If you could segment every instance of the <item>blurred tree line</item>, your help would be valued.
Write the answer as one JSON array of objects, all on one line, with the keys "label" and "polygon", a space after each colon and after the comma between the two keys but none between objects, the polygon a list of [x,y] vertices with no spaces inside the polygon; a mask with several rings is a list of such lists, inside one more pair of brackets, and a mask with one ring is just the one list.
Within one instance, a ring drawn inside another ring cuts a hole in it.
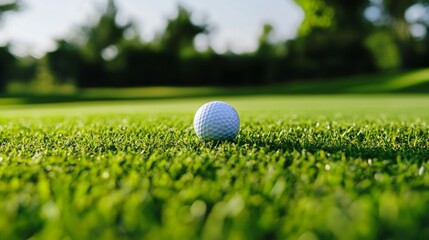
[{"label": "blurred tree line", "polygon": [[[195,47],[194,41],[198,35],[210,33],[211,26],[207,23],[196,23],[192,20],[190,12],[182,6],[178,7],[176,16],[168,21],[166,28],[151,41],[147,42],[143,41],[133,23],[118,24],[117,18],[118,10],[114,0],[109,0],[98,21],[91,25],[83,26],[75,38],[57,40],[57,50],[49,52],[41,59],[29,57],[19,58],[10,53],[9,46],[0,47],[0,91],[4,91],[7,82],[30,82],[45,89],[50,85],[70,83],[80,88],[93,87],[118,87],[164,85],[256,85],[287,81],[293,79],[303,79],[320,78],[424,67],[429,67],[429,0],[294,0],[305,12],[305,17],[299,29],[298,35],[294,40],[272,41],[273,27],[267,23],[262,27],[257,50],[251,53],[235,54],[231,52],[220,54],[210,48],[199,52]],[[16,1],[0,4],[0,21],[5,12],[16,10],[19,5]]]}]

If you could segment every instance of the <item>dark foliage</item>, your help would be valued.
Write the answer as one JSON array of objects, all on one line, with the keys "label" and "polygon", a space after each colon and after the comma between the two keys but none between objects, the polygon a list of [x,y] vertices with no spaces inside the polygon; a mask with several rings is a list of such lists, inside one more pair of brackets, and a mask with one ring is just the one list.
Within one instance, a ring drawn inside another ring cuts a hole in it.
[{"label": "dark foliage", "polygon": [[8,47],[0,47],[0,92],[5,90],[4,89],[7,81],[11,77],[12,73],[12,69],[14,69],[16,64],[16,59],[9,51]]},{"label": "dark foliage", "polygon": [[[274,42],[271,37],[274,30],[270,24],[264,24],[259,40],[259,45],[255,52],[240,54],[227,53],[219,54],[210,49],[198,52],[193,43],[198,35],[210,34],[211,26],[204,22],[196,23],[191,19],[192,13],[179,5],[176,16],[168,20],[165,29],[149,42],[142,41],[132,21],[121,25],[116,22],[118,11],[114,0],[109,0],[107,6],[95,23],[82,27],[78,39],[57,40],[57,49],[46,54],[46,59],[50,70],[57,83],[67,83],[74,82],[78,88],[99,87],[168,86],[229,86],[262,85],[285,82],[292,80],[321,79],[333,77],[370,73],[380,71],[428,67],[429,49],[429,37],[413,38],[408,31],[411,24],[424,24],[429,32],[429,23],[421,18],[415,23],[406,22],[404,12],[415,3],[423,3],[429,13],[428,2],[406,0],[377,3],[368,0],[360,1],[321,0],[317,1],[295,0],[301,6],[308,17],[303,22],[300,33],[295,39],[282,42]],[[34,77],[38,62],[34,59],[27,61],[21,58],[17,65],[14,56],[10,54],[6,46],[0,49],[0,91],[4,90],[6,81],[15,80],[28,81]],[[377,23],[371,22],[363,16],[368,6],[376,6],[384,9]],[[0,14],[16,8],[16,4],[6,6],[0,4]],[[134,36],[130,37],[130,31]]]}]

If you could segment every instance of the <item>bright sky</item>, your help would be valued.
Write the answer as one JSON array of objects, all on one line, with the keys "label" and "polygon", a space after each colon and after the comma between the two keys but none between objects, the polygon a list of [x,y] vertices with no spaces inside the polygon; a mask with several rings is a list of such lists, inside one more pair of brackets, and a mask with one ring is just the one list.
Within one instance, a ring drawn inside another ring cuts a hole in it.
[{"label": "bright sky", "polygon": [[[213,26],[213,30],[208,38],[199,37],[196,41],[197,47],[204,47],[210,44],[217,52],[222,52],[229,48],[236,52],[250,51],[255,49],[264,23],[269,23],[273,25],[275,30],[275,40],[293,38],[303,18],[303,11],[291,0],[174,0],[117,0],[120,12],[119,20],[131,19],[136,23],[141,32],[142,38],[147,41],[153,38],[156,33],[162,31],[168,18],[175,16],[177,6],[179,2],[193,13],[193,17],[197,23],[205,20]],[[24,7],[20,12],[8,14],[0,26],[0,45],[12,42],[12,51],[17,55],[31,54],[35,56],[40,56],[46,51],[55,49],[54,40],[73,35],[73,30],[83,25],[87,25],[95,21],[99,15],[97,10],[105,6],[106,0],[69,0],[65,1],[51,0],[23,0]]]}]

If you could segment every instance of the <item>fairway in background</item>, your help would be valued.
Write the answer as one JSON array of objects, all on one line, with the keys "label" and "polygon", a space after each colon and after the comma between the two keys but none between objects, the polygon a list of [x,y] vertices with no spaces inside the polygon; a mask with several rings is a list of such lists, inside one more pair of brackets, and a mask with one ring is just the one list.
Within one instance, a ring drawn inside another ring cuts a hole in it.
[{"label": "fairway in background", "polygon": [[370,118],[387,117],[395,119],[402,118],[406,119],[425,118],[429,115],[428,109],[429,105],[429,97],[424,95],[299,95],[295,96],[262,95],[258,96],[242,96],[232,97],[224,96],[174,99],[146,100],[102,101],[95,101],[45,104],[22,104],[11,101],[6,105],[0,106],[0,112],[4,118],[19,116],[47,116],[92,115],[121,113],[125,114],[134,113],[162,114],[183,113],[193,114],[204,103],[215,100],[225,101],[233,105],[239,113],[252,115],[277,114],[287,116],[308,115],[309,117],[324,116],[332,119],[343,116],[358,118],[366,116]]},{"label": "fairway in background", "polygon": [[[215,98],[241,97],[246,96],[250,97],[255,96],[278,96],[304,94],[310,95],[319,94],[374,94],[378,95],[383,94],[419,94],[429,92],[429,68],[419,70],[378,74],[315,80],[297,81],[293,81],[285,83],[261,86],[225,87],[152,87],[130,88],[90,88],[65,92],[58,91],[54,93],[45,94],[27,93],[20,91],[4,94],[0,101],[0,106],[18,105],[23,104],[81,102],[108,101],[154,100],[169,99],[204,98],[210,99]],[[21,87],[28,89],[27,85]]]}]

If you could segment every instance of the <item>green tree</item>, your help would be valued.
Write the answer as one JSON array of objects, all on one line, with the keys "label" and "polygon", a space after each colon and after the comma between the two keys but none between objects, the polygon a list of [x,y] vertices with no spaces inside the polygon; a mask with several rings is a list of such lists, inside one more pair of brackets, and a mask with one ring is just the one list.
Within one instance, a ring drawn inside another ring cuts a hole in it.
[{"label": "green tree", "polygon": [[284,57],[286,51],[285,50],[284,42],[275,42],[273,39],[274,27],[270,24],[264,24],[262,28],[262,32],[258,40],[258,47],[256,51],[256,55],[259,57],[267,58],[271,58]]},{"label": "green tree", "polygon": [[4,14],[10,11],[13,11],[18,9],[19,7],[19,1],[15,0],[16,1],[7,1],[4,3],[0,2],[0,21]]},{"label": "green tree", "polygon": [[357,32],[365,29],[366,23],[363,17],[363,12],[370,2],[367,0],[355,0],[351,1],[331,0],[295,0],[296,3],[303,9],[305,16],[299,31],[302,36],[304,36],[310,33],[315,29],[337,29],[353,31]]},{"label": "green tree", "polygon": [[409,26],[407,21],[405,18],[405,11],[419,1],[413,0],[384,0],[382,1],[385,11],[391,19],[390,24],[396,35],[399,41],[410,41]]},{"label": "green tree", "polygon": [[16,58],[9,51],[8,45],[4,47],[0,47],[0,92],[3,92],[5,89],[7,81],[11,78],[11,74],[13,73],[13,70],[16,66]]},{"label": "green tree", "polygon": [[305,16],[303,21],[300,26],[299,31],[300,36],[305,36],[311,33],[312,30],[320,28],[323,29],[331,27],[333,23],[334,14],[334,10],[331,6],[327,5],[324,0],[316,0],[312,1],[306,0],[295,0],[296,3],[301,7],[304,12]]},{"label": "green tree", "polygon": [[[5,90],[5,86],[8,78],[9,78],[13,68],[15,67],[16,61],[15,57],[9,52],[9,50],[8,46],[4,47],[0,47],[0,92],[3,92]],[[4,16],[4,14],[10,11],[17,10],[19,6],[18,1],[8,1],[5,3],[0,2],[0,22]]]},{"label": "green tree", "polygon": [[96,23],[92,26],[86,27],[84,28],[85,42],[83,48],[85,56],[89,59],[93,61],[103,61],[103,52],[110,47],[114,46],[124,39],[124,33],[131,27],[131,23],[124,25],[119,25],[116,20],[118,14],[118,10],[114,0],[109,0],[105,11]]},{"label": "green tree", "polygon": [[296,66],[294,71],[303,74],[303,77],[326,76],[340,75],[357,73],[363,71],[371,71],[373,67],[368,63],[372,60],[369,52],[365,45],[365,39],[371,31],[371,26],[365,19],[363,13],[369,3],[369,0],[355,0],[351,1],[333,0],[295,0],[298,5],[303,9],[305,16],[302,24],[299,30],[299,36],[295,39],[288,42],[288,57],[291,61],[290,65]]},{"label": "green tree", "polygon": [[126,31],[132,27],[132,23],[128,23],[124,25],[117,24],[118,9],[114,0],[109,0],[106,8],[97,22],[93,25],[83,29],[85,38],[81,48],[81,52],[84,61],[79,71],[78,84],[80,87],[99,86],[108,85],[111,78],[112,65],[110,62],[117,56],[118,56],[121,50],[119,45],[125,38],[124,36]]},{"label": "green tree", "polygon": [[46,63],[49,67],[57,82],[60,83],[74,82],[78,79],[79,69],[82,65],[83,61],[82,56],[79,51],[79,46],[71,41],[63,40],[58,40],[57,43],[57,49],[51,52],[48,52],[46,56]]},{"label": "green tree", "polygon": [[[429,4],[429,0],[383,0],[382,5],[385,15],[390,21],[388,22],[388,26],[393,32],[400,51],[402,62],[402,67],[407,67],[413,64],[410,62],[413,62],[416,54],[414,49],[414,40],[410,33],[410,24],[405,17],[406,11],[412,6],[419,3],[423,4],[427,6]],[[428,22],[421,22],[427,26],[428,28]]]},{"label": "green tree", "polygon": [[401,62],[399,50],[395,41],[390,31],[382,30],[378,30],[380,31],[376,31],[367,37],[365,41],[365,45],[371,53],[375,64],[378,69],[382,70],[386,70],[395,69],[399,67]]},{"label": "green tree", "polygon": [[56,83],[55,77],[53,75],[48,65],[48,63],[46,57],[43,57],[38,61],[38,65],[36,71],[35,77],[32,83],[32,92],[40,94],[48,94],[53,93]]},{"label": "green tree", "polygon": [[197,24],[192,21],[190,12],[182,6],[179,5],[176,18],[169,20],[165,30],[160,37],[160,44],[161,48],[171,54],[178,55],[186,55],[189,53],[195,52],[193,41],[198,34],[207,34],[209,30],[208,25],[204,24]]},{"label": "green tree", "polygon": [[259,45],[257,50],[257,54],[263,56],[271,56],[275,54],[275,47],[274,47],[272,42],[271,41],[271,36],[273,32],[273,29],[272,25],[268,24],[264,24],[261,36],[259,38]]}]

